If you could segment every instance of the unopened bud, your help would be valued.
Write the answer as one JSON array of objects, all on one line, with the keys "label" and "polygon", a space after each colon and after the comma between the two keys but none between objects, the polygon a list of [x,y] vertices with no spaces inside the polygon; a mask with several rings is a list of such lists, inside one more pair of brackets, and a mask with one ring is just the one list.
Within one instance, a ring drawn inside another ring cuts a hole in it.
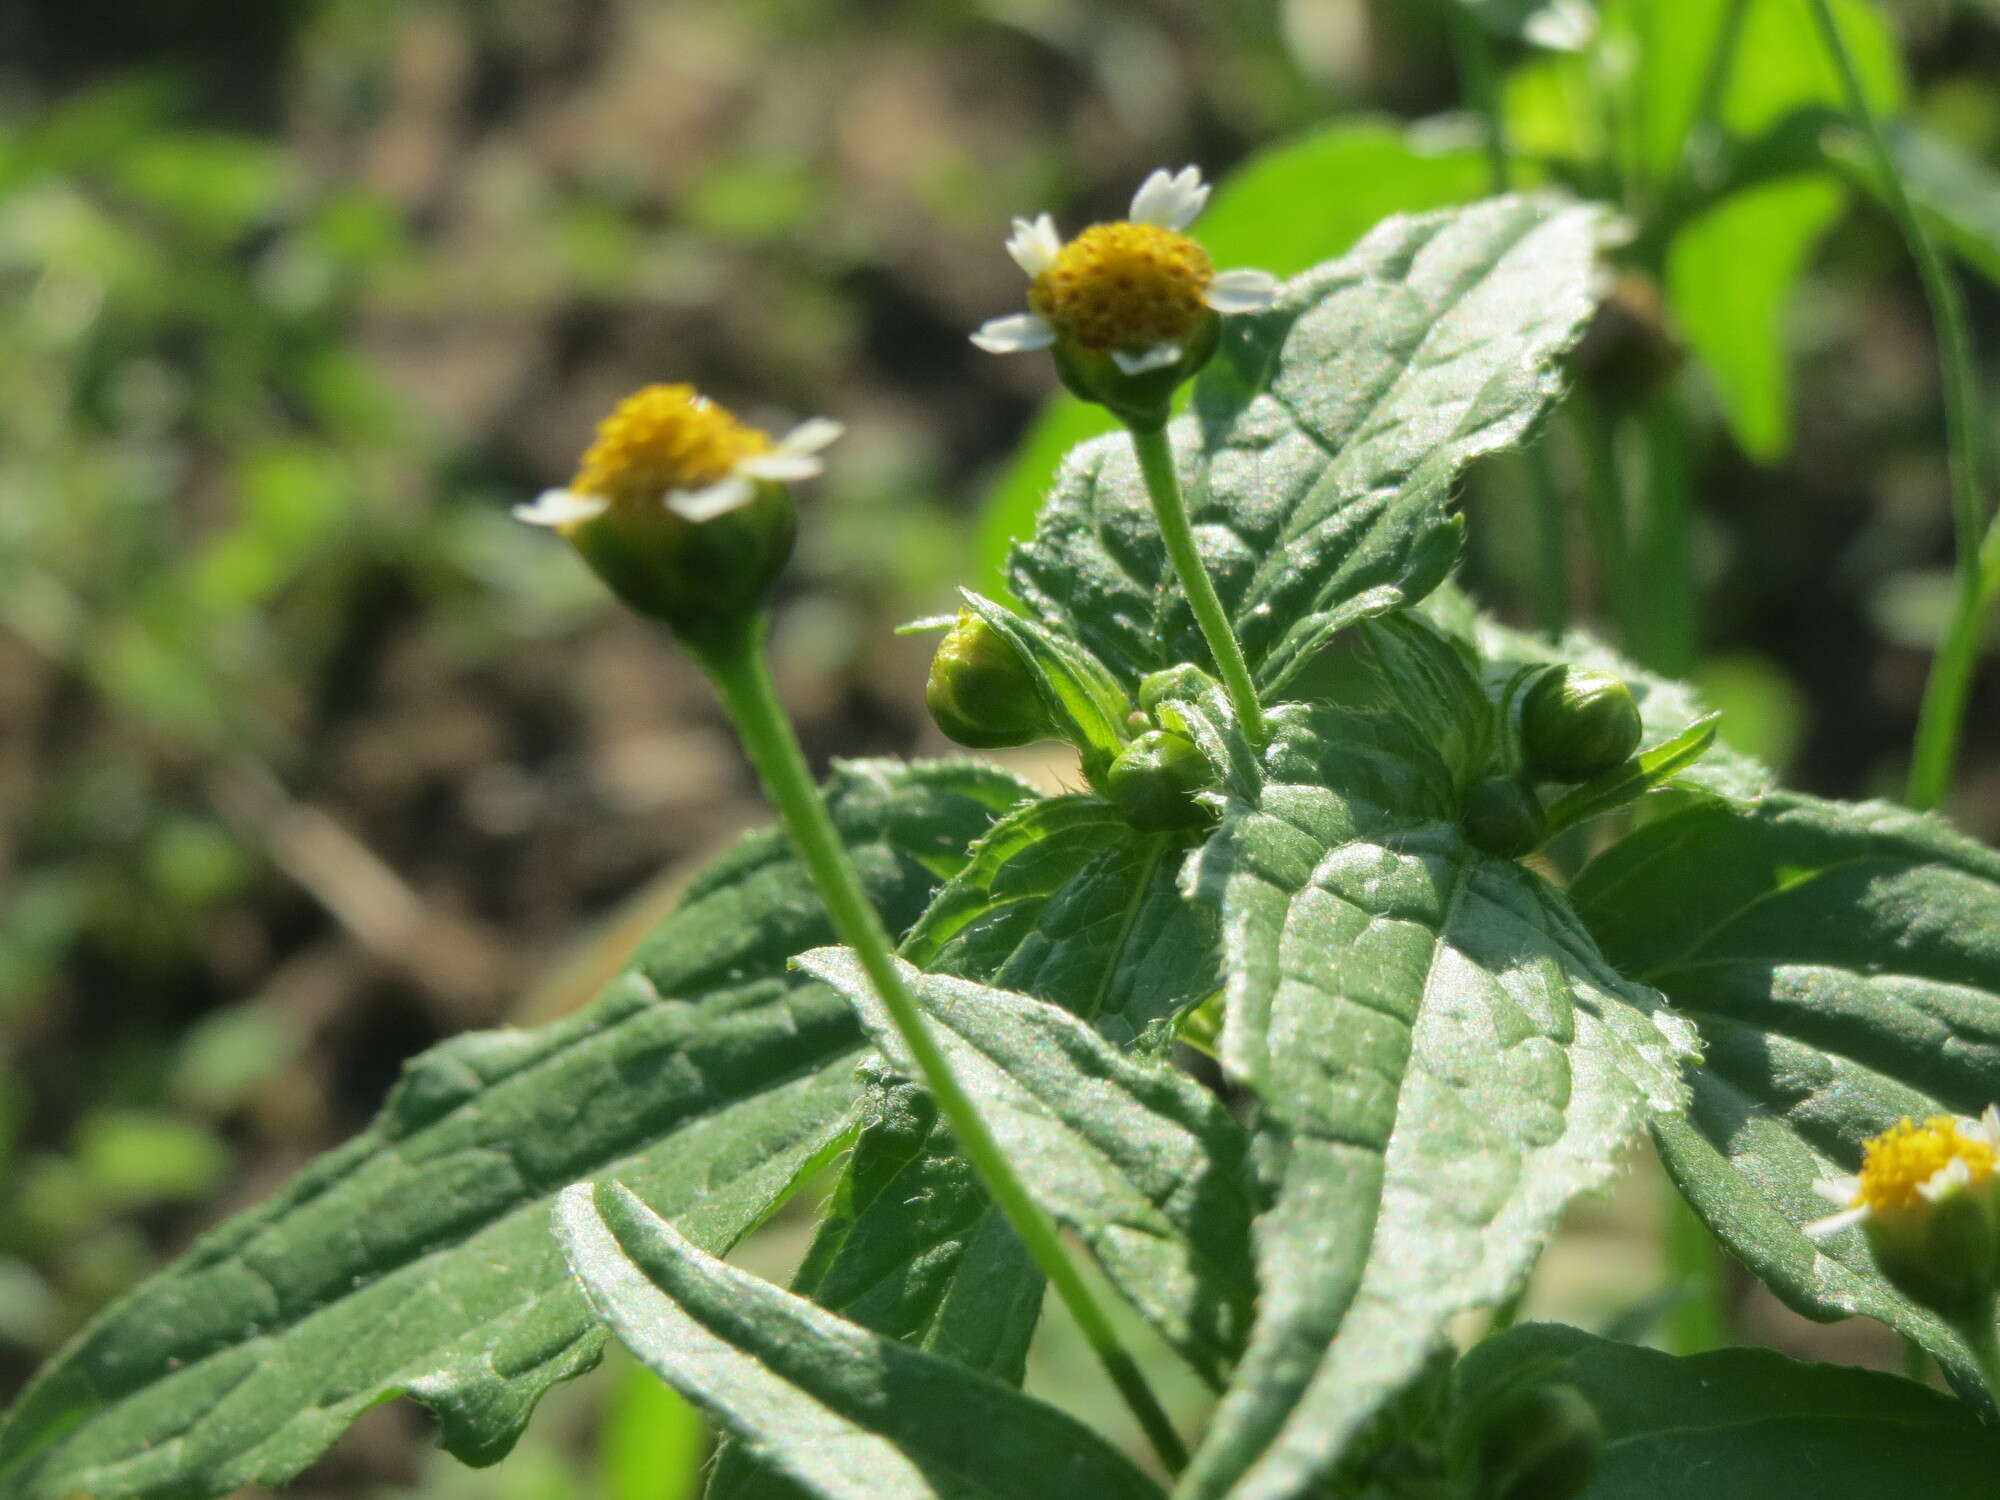
[{"label": "unopened bud", "polygon": [[1212,820],[1213,812],[1195,796],[1213,781],[1208,761],[1190,739],[1171,730],[1153,730],[1134,739],[1114,760],[1105,778],[1104,792],[1136,830],[1152,832],[1196,828]]},{"label": "unopened bud", "polygon": [[1477,1442],[1479,1500],[1570,1500],[1583,1493],[1595,1469],[1603,1438],[1602,1424],[1594,1408],[1576,1387],[1561,1382],[1532,1386],[1498,1402],[1483,1418]]},{"label": "unopened bud", "polygon": [[926,688],[926,703],[939,729],[955,742],[971,748],[995,748],[1020,745],[1057,736],[1032,677],[1015,647],[980,617],[963,610],[933,657]]},{"label": "unopened bud", "polygon": [[1639,710],[1629,687],[1618,676],[1593,669],[1570,666],[1546,672],[1528,690],[1522,702],[1520,726],[1522,751],[1528,770],[1541,779],[1566,782],[1584,782],[1622,763],[1637,750],[1644,732]]},{"label": "unopened bud", "polygon": [[1519,858],[1540,846],[1545,830],[1544,811],[1532,788],[1515,776],[1492,776],[1475,783],[1468,795],[1462,823],[1468,840],[1481,851],[1506,858]]}]

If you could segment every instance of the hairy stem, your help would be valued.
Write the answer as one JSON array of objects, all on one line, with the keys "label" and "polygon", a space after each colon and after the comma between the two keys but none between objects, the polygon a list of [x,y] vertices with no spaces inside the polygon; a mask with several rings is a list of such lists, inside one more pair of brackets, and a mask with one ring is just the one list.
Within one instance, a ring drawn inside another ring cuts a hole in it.
[{"label": "hairy stem", "polygon": [[1257,691],[1227,613],[1199,555],[1164,425],[1133,426],[1129,428],[1136,454],[1168,554],[1246,736],[1260,749],[1270,738]]},{"label": "hairy stem", "polygon": [[1979,394],[1970,333],[1960,289],[1906,191],[1881,124],[1869,102],[1854,61],[1827,0],[1808,0],[1823,42],[1840,75],[1846,106],[1863,137],[1889,207],[1915,261],[1936,328],[1945,398],[1947,440],[1959,586],[1956,603],[1934,661],[1919,717],[1906,800],[1920,811],[1937,807],[1948,789],[1957,757],[1970,678],[1976,662],[1979,626],[1995,591],[1980,556],[1989,525],[1982,491]]},{"label": "hairy stem", "polygon": [[1185,1448],[1132,1356],[1123,1346],[1091,1288],[1064,1250],[1055,1226],[1036,1205],[948,1063],[895,964],[892,943],[868,897],[817,790],[789,718],[778,697],[763,648],[764,619],[752,615],[738,631],[701,653],[766,790],[806,865],[842,941],[854,951],[914,1059],[959,1148],[1069,1310],[1166,1467],[1177,1474],[1186,1464]]}]

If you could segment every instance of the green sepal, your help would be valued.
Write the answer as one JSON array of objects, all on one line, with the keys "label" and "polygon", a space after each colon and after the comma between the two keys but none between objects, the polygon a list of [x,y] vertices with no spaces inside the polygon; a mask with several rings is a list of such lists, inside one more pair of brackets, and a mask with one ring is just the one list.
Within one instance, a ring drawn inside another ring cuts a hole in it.
[{"label": "green sepal", "polygon": [[1105,408],[1131,427],[1158,428],[1168,420],[1175,391],[1209,363],[1220,344],[1221,316],[1208,310],[1186,343],[1179,360],[1138,374],[1127,374],[1108,351],[1081,349],[1060,338],[1051,351],[1059,378],[1068,390],[1083,400]]},{"label": "green sepal", "polygon": [[1127,742],[1132,703],[1114,677],[1083,646],[968,589],[962,592],[967,608],[1015,650],[1056,735],[1078,750],[1085,775],[1093,785],[1100,785],[1112,762]]}]

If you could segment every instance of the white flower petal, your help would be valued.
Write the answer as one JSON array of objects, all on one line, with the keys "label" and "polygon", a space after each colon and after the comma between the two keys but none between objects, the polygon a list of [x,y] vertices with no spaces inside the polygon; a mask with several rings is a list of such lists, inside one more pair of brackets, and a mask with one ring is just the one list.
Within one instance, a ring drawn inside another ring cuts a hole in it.
[{"label": "white flower petal", "polygon": [[970,338],[975,346],[989,353],[1000,354],[1029,351],[1047,347],[1055,341],[1056,331],[1045,319],[1031,313],[1022,313],[988,320]]},{"label": "white flower petal", "polygon": [[2000,1104],[1989,1104],[1979,1117],[1978,1126],[1978,1134],[1989,1145],[2000,1151]]},{"label": "white flower petal", "polygon": [[1860,1189],[1860,1179],[1856,1176],[1849,1175],[1831,1179],[1815,1181],[1812,1185],[1812,1191],[1829,1201],[1845,1207],[1852,1204]]},{"label": "white flower petal", "polygon": [[1251,269],[1236,269],[1219,273],[1213,277],[1202,299],[1210,308],[1222,314],[1238,314],[1263,310],[1276,300],[1280,285],[1278,279],[1270,273]]},{"label": "white flower petal", "polygon": [[1121,371],[1130,377],[1174,364],[1180,360],[1183,352],[1180,345],[1165,341],[1140,351],[1112,350],[1111,358]]},{"label": "white flower petal", "polygon": [[1163,169],[1157,169],[1148,176],[1134,195],[1129,216],[1131,222],[1148,224],[1171,230],[1182,230],[1196,218],[1207,201],[1211,189],[1203,182],[1198,167],[1188,166],[1179,173],[1170,175]]},{"label": "white flower petal", "polygon": [[738,475],[731,476],[701,489],[669,491],[663,499],[667,508],[686,519],[699,524],[748,503],[755,493],[755,486],[749,479]]},{"label": "white flower petal", "polygon": [[776,451],[789,455],[805,455],[819,452],[841,437],[845,431],[844,424],[830,418],[816,417],[799,424],[776,444]]},{"label": "white flower petal", "polygon": [[605,497],[579,494],[567,490],[553,489],[544,492],[532,503],[516,505],[512,512],[516,519],[535,526],[558,527],[593,519],[604,512],[610,503]]},{"label": "white flower petal", "polygon": [[1932,1174],[1926,1182],[1918,1185],[1918,1191],[1928,1202],[1936,1203],[1950,1196],[1971,1183],[1972,1175],[1969,1164],[1961,1157],[1954,1157],[1950,1162]]},{"label": "white flower petal", "polygon": [[789,453],[778,450],[744,459],[735,466],[735,474],[748,479],[790,482],[814,478],[824,471],[824,462],[817,455]]},{"label": "white flower petal", "polygon": [[1860,1206],[1810,1222],[1802,1226],[1802,1231],[1807,1237],[1817,1241],[1832,1237],[1865,1221],[1870,1215],[1866,1206]]},{"label": "white flower petal", "polygon": [[1017,218],[1013,219],[1013,233],[1006,242],[1007,253],[1030,278],[1040,275],[1052,265],[1061,251],[1062,243],[1051,215],[1044,212],[1033,221]]}]

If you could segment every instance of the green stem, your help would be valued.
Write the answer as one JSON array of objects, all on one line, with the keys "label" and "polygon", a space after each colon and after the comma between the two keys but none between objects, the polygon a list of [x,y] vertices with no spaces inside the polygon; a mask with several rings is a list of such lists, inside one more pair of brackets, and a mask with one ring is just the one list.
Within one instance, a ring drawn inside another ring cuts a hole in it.
[{"label": "green stem", "polygon": [[[1940,805],[1950,785],[1971,686],[1985,634],[1985,621],[2000,597],[2000,559],[1960,571],[1954,602],[1934,656],[1919,713],[1906,800],[1918,810],[1930,810]],[[1990,529],[1982,553],[2000,553],[2000,523]]]},{"label": "green stem", "polygon": [[1545,632],[1553,639],[1561,637],[1568,625],[1566,519],[1547,444],[1545,432],[1530,439],[1522,453],[1535,513],[1538,545],[1537,586],[1538,609]]},{"label": "green stem", "polygon": [[1586,496],[1586,517],[1598,559],[1602,593],[1607,614],[1615,621],[1617,641],[1625,651],[1636,654],[1635,602],[1630,591],[1630,540],[1617,452],[1617,417],[1615,409],[1596,399],[1586,390],[1573,393],[1569,405],[1578,431],[1589,481]]},{"label": "green stem", "polygon": [[1737,47],[1748,8],[1748,0],[1731,0],[1718,26],[1715,41],[1706,60],[1696,108],[1679,153],[1683,173],[1698,182],[1706,176],[1716,154],[1722,110],[1735,61]]},{"label": "green stem", "polygon": [[1671,388],[1653,395],[1642,412],[1647,458],[1646,507],[1634,560],[1635,566],[1628,582],[1645,581],[1645,597],[1633,615],[1641,633],[1634,649],[1642,664],[1669,676],[1683,676],[1695,666],[1698,650],[1693,562],[1693,512],[1686,426]]},{"label": "green stem", "polygon": [[1186,1462],[1186,1451],[1132,1356],[1126,1351],[1090,1287],[1065,1252],[1055,1226],[1032,1200],[937,1044],[895,963],[892,945],[820,797],[790,721],[776,693],[763,648],[765,621],[754,614],[736,631],[710,644],[701,654],[772,803],[776,807],[827,908],[838,936],[854,951],[915,1061],[959,1148],[1067,1307],[1167,1468],[1177,1474]]},{"label": "green stem", "polygon": [[1663,1238],[1669,1285],[1682,1294],[1666,1317],[1663,1330],[1671,1353],[1689,1355],[1720,1347],[1728,1342],[1727,1301],[1723,1282],[1724,1262],[1711,1234],[1676,1188],[1669,1184],[1665,1187]]},{"label": "green stem", "polygon": [[1164,425],[1128,427],[1138,461],[1169,556],[1247,738],[1260,749],[1268,742],[1269,734],[1255,686],[1226,611],[1200,557],[1177,475],[1170,442]]},{"label": "green stem", "polygon": [[1979,618],[1990,598],[1979,556],[1988,521],[1981,488],[1980,403],[1971,339],[1961,291],[1904,187],[1882,125],[1869,102],[1857,68],[1827,0],[1808,0],[1823,42],[1840,75],[1846,106],[1861,132],[1880,178],[1887,204],[1915,260],[1936,329],[1945,398],[1947,440],[1960,598],[1934,661],[1920,716],[1906,801],[1921,811],[1937,807],[1949,785],[1956,759],[1969,680],[1976,661]]},{"label": "green stem", "polygon": [[1989,1393],[1996,1403],[2000,1403],[2000,1340],[1991,1321],[1989,1309],[1988,1317],[1977,1326],[1960,1326],[1957,1330],[1976,1356]]},{"label": "green stem", "polygon": [[1464,88],[1480,117],[1493,192],[1502,193],[1512,190],[1511,155],[1500,106],[1497,72],[1489,36],[1477,17],[1457,0],[1453,0],[1446,6],[1456,60]]}]

